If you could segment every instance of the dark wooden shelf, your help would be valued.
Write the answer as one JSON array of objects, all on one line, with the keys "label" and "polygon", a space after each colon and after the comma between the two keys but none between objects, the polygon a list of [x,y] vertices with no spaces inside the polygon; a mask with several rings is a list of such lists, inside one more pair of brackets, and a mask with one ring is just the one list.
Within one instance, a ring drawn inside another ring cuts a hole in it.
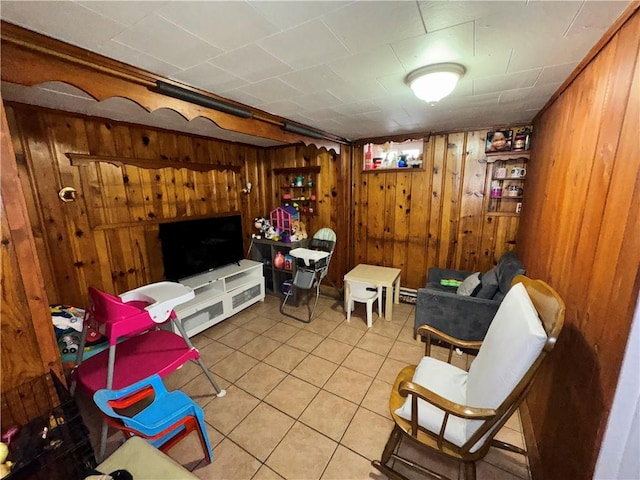
[{"label": "dark wooden shelf", "polygon": [[320,173],[320,166],[308,166],[304,167],[296,167],[276,168],[272,169],[273,173],[277,175],[282,174],[310,173]]},{"label": "dark wooden shelf", "polygon": [[507,200],[521,199],[524,197],[522,196],[512,196],[502,195],[504,196],[494,197],[490,197],[491,200],[496,200],[509,199]]}]

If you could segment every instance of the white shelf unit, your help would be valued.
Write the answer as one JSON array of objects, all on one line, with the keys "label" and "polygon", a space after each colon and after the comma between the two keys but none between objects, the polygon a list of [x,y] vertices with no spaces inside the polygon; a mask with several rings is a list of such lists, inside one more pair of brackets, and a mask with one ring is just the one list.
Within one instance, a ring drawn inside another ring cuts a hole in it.
[{"label": "white shelf unit", "polygon": [[174,310],[184,327],[189,337],[193,336],[202,331],[222,321],[245,308],[259,301],[263,301],[265,296],[265,288],[262,263],[250,260],[244,259],[237,264],[228,265],[217,269],[180,280],[182,284],[193,288],[196,297],[188,302],[177,306]]}]

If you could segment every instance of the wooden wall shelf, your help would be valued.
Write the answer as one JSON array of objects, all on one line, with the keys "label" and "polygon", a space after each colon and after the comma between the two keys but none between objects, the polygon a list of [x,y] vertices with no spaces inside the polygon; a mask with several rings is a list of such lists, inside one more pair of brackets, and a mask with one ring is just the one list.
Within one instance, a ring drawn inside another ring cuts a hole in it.
[{"label": "wooden wall shelf", "polygon": [[180,162],[169,160],[141,159],[137,158],[118,157],[69,153],[65,154],[70,160],[72,166],[85,166],[91,163],[100,162],[109,163],[118,167],[129,166],[134,166],[145,169],[153,169],[174,168],[179,169],[184,168],[197,171],[204,172],[215,170],[231,170],[235,172],[240,172],[242,167],[239,165],[226,165],[191,162]]},{"label": "wooden wall shelf", "polygon": [[303,173],[320,173],[320,166],[308,166],[304,167],[295,167],[279,168],[275,168],[272,170],[275,175],[286,174],[284,175],[289,175]]}]

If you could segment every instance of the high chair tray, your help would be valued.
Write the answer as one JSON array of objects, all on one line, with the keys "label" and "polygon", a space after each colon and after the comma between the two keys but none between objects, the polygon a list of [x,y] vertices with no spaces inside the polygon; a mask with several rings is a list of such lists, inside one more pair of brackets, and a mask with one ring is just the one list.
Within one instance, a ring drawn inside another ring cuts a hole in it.
[{"label": "high chair tray", "polygon": [[308,249],[306,248],[297,248],[290,250],[289,254],[293,257],[303,259],[306,265],[309,266],[312,261],[316,262],[325,258],[331,254],[328,252]]},{"label": "high chair tray", "polygon": [[[118,344],[116,350],[113,381],[112,389],[120,389],[156,373],[163,377],[174,371],[190,359],[197,359],[199,355],[195,348],[189,348],[182,337],[168,330],[154,330],[128,339]],[[82,362],[75,371],[78,387],[84,394],[90,397],[98,390],[106,388],[109,348]]]}]

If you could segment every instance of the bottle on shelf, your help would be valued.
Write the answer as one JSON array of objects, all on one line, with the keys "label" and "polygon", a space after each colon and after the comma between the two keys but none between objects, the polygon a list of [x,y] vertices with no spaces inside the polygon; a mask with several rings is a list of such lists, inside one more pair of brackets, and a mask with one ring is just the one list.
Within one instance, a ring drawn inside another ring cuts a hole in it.
[{"label": "bottle on shelf", "polygon": [[365,170],[369,170],[373,168],[373,160],[371,148],[372,148],[371,144],[368,144],[366,153],[365,154]]}]

